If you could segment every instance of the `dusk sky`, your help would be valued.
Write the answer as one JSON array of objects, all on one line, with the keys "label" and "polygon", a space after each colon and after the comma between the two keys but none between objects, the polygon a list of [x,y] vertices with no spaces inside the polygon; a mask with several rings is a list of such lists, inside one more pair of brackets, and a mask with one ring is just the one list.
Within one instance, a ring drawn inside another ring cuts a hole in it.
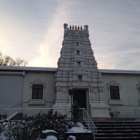
[{"label": "dusk sky", "polygon": [[87,25],[89,26],[89,38],[91,42],[93,51],[98,64],[98,69],[113,69],[136,70],[140,70],[140,0],[0,0],[0,50],[4,55],[9,55],[13,58],[19,57],[28,61],[28,66],[43,67],[57,67],[57,62],[60,55],[60,51],[62,47],[62,44],[64,32],[63,24],[66,23],[69,25],[78,25],[82,26]]}]

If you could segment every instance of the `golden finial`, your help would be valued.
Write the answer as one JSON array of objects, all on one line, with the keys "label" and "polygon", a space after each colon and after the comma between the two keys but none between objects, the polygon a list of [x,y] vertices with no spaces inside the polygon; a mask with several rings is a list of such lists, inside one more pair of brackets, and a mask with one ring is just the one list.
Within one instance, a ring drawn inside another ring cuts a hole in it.
[{"label": "golden finial", "polygon": [[74,29],[74,24],[72,27],[73,31]]},{"label": "golden finial", "polygon": [[78,31],[80,29],[78,25]]}]

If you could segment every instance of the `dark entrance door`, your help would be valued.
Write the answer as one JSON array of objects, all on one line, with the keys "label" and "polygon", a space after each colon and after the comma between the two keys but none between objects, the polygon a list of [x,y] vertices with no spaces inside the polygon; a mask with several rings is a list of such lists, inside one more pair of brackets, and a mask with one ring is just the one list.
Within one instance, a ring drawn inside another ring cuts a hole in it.
[{"label": "dark entrance door", "polygon": [[74,90],[73,100],[74,101],[72,102],[77,101],[80,107],[80,108],[84,108],[87,109],[86,104],[86,90]]}]

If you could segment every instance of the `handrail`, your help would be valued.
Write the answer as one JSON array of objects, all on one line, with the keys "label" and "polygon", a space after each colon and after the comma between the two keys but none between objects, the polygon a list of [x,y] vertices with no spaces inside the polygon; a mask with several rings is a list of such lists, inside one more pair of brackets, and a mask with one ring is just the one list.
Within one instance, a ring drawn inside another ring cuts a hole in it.
[{"label": "handrail", "polygon": [[22,108],[22,104],[21,103],[17,103],[17,104],[12,105],[7,108],[12,108],[18,105],[20,105]]},{"label": "handrail", "polygon": [[[44,109],[42,110],[46,109],[44,110],[48,109],[46,110],[50,109],[49,110],[54,108],[5,108],[2,110],[10,110],[8,109],[12,110],[19,109],[24,109],[22,110],[27,109],[27,110],[34,109],[32,110],[40,109]],[[57,108],[60,109],[62,108]]]},{"label": "handrail", "polygon": [[83,111],[83,119],[86,123],[88,127],[88,129],[92,131],[94,136],[97,132],[97,129],[94,123],[88,113],[85,108],[81,108]]},{"label": "handrail", "polygon": [[19,113],[17,112],[13,113],[10,117],[9,115],[6,120],[9,120],[13,117]]}]

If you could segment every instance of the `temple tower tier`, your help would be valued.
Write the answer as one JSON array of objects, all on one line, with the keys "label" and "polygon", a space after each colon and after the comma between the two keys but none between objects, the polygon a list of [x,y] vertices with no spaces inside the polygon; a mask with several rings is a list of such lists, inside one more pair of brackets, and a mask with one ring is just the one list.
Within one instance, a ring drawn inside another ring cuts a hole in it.
[{"label": "temple tower tier", "polygon": [[[60,108],[64,109],[65,108],[71,108],[71,102],[77,101],[79,105],[81,108],[85,108],[90,114],[92,118],[110,118],[109,111],[109,107],[105,102],[102,97],[103,91],[103,87],[102,76],[97,67],[97,62],[96,62],[89,38],[89,32],[88,27],[86,24],[83,29],[81,26],[70,26],[68,29],[68,24],[64,23],[64,39],[62,44],[61,55],[58,61],[58,70],[56,74],[55,73],[56,83],[55,82],[56,99],[55,103],[53,106],[54,109]],[[72,93],[70,96],[70,92]]]}]

